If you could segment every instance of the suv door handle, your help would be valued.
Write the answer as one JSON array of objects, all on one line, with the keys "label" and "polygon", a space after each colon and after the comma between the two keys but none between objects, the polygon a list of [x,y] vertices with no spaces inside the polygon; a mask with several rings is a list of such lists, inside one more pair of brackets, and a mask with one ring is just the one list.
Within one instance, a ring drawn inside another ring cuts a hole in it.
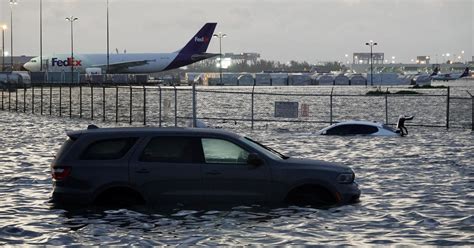
[{"label": "suv door handle", "polygon": [[140,169],[135,171],[137,172],[135,173],[145,174],[151,172],[149,170],[145,169]]},{"label": "suv door handle", "polygon": [[222,173],[218,171],[209,171],[211,172],[207,172],[206,174],[211,175],[221,175]]}]

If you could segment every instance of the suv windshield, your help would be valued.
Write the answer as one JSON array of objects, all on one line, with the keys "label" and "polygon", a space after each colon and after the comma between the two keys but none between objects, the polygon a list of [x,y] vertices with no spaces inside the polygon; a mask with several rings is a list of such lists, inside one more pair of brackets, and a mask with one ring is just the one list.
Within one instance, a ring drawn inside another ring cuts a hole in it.
[{"label": "suv windshield", "polygon": [[249,145],[263,153],[273,158],[282,159],[288,159],[289,157],[284,155],[281,153],[269,147],[262,144],[247,137],[244,137],[240,139],[245,143]]}]

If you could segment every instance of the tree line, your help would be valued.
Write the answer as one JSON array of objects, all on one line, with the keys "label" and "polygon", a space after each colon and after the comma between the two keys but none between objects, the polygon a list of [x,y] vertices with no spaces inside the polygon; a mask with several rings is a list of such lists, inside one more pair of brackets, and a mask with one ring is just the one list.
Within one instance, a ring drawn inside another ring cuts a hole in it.
[{"label": "tree line", "polygon": [[[247,72],[251,73],[266,72],[320,72],[341,71],[345,71],[347,68],[339,62],[327,62],[321,65],[317,65],[311,64],[305,61],[301,62],[295,61],[291,61],[287,63],[282,63],[278,61],[260,59],[253,61],[237,60],[232,62],[227,68],[223,69],[223,72]],[[219,61],[212,59],[208,59],[188,66],[186,71],[199,72],[219,72]]]}]

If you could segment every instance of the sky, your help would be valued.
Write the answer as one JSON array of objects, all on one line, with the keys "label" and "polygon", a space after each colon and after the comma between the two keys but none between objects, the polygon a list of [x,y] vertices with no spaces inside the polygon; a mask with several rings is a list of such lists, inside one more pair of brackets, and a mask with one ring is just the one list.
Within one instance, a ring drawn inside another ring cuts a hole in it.
[{"label": "sky", "polygon": [[[222,52],[256,52],[261,54],[261,58],[286,62],[293,60],[314,63],[325,61],[346,61],[345,53],[352,57],[352,52],[367,52],[370,48],[364,44],[370,40],[377,42],[373,52],[384,52],[387,59],[395,56],[395,62],[409,62],[418,55],[431,56],[433,63],[437,59],[441,62],[443,54],[449,53],[452,59],[464,53],[462,60],[471,60],[474,50],[474,0],[109,0],[110,22],[110,51],[127,49],[127,53],[140,52],[171,52],[180,49],[207,22],[218,22],[216,31],[228,34],[222,41]],[[70,25],[64,18],[72,15],[80,19],[74,25],[74,53],[106,53],[106,0],[43,0],[43,54],[70,53]],[[39,55],[39,0],[17,0],[18,4],[13,6],[14,55]],[[9,28],[5,34],[5,50],[10,51],[10,0],[0,0],[0,24],[6,23]],[[207,52],[219,52],[219,42],[214,37]]]}]

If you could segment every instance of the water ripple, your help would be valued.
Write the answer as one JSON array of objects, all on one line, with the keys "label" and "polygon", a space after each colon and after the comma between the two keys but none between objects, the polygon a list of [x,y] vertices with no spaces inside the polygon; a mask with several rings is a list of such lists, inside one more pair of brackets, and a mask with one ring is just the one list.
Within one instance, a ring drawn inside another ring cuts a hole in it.
[{"label": "water ripple", "polygon": [[331,245],[351,246],[400,245],[467,246],[474,245],[474,147],[472,132],[463,130],[422,129],[412,128],[409,137],[322,137],[311,132],[287,131],[266,129],[257,131],[237,130],[293,156],[334,161],[349,165],[355,170],[362,192],[361,203],[327,209],[319,209],[291,206],[268,208],[260,206],[238,206],[231,208],[220,208],[196,209],[188,207],[178,207],[166,210],[143,206],[127,209],[107,209],[89,208],[74,210],[56,209],[48,202],[51,190],[49,166],[54,152],[65,139],[64,129],[83,129],[88,121],[40,117],[0,112],[0,120],[4,121],[0,128],[0,195],[0,245],[78,245],[186,246],[193,245],[211,246],[250,245]]}]

